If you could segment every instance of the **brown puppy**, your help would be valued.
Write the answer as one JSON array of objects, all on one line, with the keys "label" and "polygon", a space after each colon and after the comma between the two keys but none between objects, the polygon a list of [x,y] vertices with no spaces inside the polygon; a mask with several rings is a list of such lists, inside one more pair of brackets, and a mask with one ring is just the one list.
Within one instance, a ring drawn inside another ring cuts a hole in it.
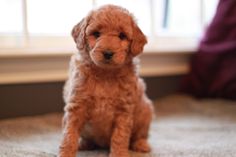
[{"label": "brown puppy", "polygon": [[70,75],[65,87],[64,94],[64,99],[66,104],[65,109],[63,132],[63,137],[59,152],[59,157],[75,157],[77,149],[110,148],[110,157],[129,157],[128,149],[130,148],[135,151],[146,152],[150,152],[150,147],[147,141],[149,127],[152,117],[152,104],[145,94],[145,85],[142,79],[139,78],[136,71],[136,64],[133,58],[141,53],[147,41],[144,35],[138,27],[130,13],[126,9],[112,5],[107,5],[90,12],[89,15],[76,25],[71,32],[80,54],[72,55],[70,66]]}]

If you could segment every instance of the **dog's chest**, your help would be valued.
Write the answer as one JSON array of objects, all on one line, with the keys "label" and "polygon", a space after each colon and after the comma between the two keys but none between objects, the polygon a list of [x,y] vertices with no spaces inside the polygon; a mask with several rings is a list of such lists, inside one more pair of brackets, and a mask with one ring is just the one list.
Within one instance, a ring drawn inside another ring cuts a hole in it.
[{"label": "dog's chest", "polygon": [[122,87],[119,82],[109,81],[110,80],[106,81],[95,82],[93,90],[91,94],[94,100],[94,106],[96,109],[105,110],[110,110],[110,111],[119,103],[119,99],[122,97],[125,92],[123,88]]},{"label": "dog's chest", "polygon": [[119,109],[123,107],[120,106],[126,106],[126,104],[130,98],[130,92],[135,92],[135,82],[133,83],[128,83],[124,80],[92,80],[89,82],[87,82],[88,87],[90,87],[86,89],[89,89],[87,94],[89,94],[91,99],[90,107],[88,107],[88,114],[89,118],[84,128],[82,136],[85,137],[94,139],[94,140],[103,145],[107,145],[109,144],[113,126],[116,115],[116,113],[119,113]]},{"label": "dog's chest", "polygon": [[98,116],[101,118],[105,118],[113,116],[114,112],[116,111],[118,106],[120,106],[130,99],[130,93],[134,92],[135,90],[131,89],[134,88],[132,84],[128,84],[128,85],[122,80],[97,80],[91,84],[90,95],[93,101],[92,102],[90,109],[93,116]]},{"label": "dog's chest", "polygon": [[121,89],[116,85],[112,85],[112,83],[110,82],[94,82],[94,84],[90,84],[91,89],[93,89],[89,91],[92,100],[88,109],[88,114],[89,118],[87,122],[83,131],[83,135],[82,136],[89,138],[91,138],[97,142],[103,145],[107,145],[109,142],[111,132],[114,120],[116,109],[117,103],[119,102],[119,98],[118,94]]},{"label": "dog's chest", "polygon": [[108,98],[112,97],[114,98],[119,94],[121,93],[122,89],[120,83],[118,82],[106,80],[102,81],[96,82],[94,84],[94,89],[91,94],[96,98]]},{"label": "dog's chest", "polygon": [[98,98],[108,98],[112,97],[114,98],[120,95],[126,91],[128,90],[126,89],[125,89],[127,85],[126,84],[128,77],[127,79],[125,78],[121,79],[115,77],[115,75],[113,79],[112,76],[108,77],[101,77],[97,78],[96,76],[90,76],[90,78],[88,78],[84,85],[87,90],[88,94],[92,96],[97,99]]}]

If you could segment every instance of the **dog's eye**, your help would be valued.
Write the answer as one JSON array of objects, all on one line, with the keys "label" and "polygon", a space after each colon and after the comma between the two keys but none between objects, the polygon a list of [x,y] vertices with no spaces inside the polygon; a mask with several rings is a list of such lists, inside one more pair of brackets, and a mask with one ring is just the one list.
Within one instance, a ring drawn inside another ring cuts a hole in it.
[{"label": "dog's eye", "polygon": [[101,34],[99,33],[101,32],[95,31],[91,34],[96,38],[99,38]]},{"label": "dog's eye", "polygon": [[127,39],[127,37],[125,33],[121,32],[119,35],[119,37],[122,41],[123,40]]}]

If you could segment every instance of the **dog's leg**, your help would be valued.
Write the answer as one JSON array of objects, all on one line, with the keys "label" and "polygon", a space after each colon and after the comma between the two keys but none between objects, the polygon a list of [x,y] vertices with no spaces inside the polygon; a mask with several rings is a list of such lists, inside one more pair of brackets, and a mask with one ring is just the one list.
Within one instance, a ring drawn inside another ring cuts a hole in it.
[{"label": "dog's leg", "polygon": [[136,116],[135,114],[136,119],[135,117],[134,127],[135,131],[132,137],[131,145],[131,149],[134,151],[141,152],[150,152],[151,150],[150,145],[149,145],[147,140],[148,136],[148,132],[150,125],[152,117],[152,108],[150,104],[144,104],[142,108],[141,112],[139,112]]},{"label": "dog's leg", "polygon": [[150,145],[148,143],[147,138],[141,138],[139,139],[138,139],[132,143],[131,149],[134,151],[140,152],[147,153],[151,151]]},{"label": "dog's leg", "polygon": [[66,112],[64,119],[63,138],[60,146],[59,153],[58,157],[75,157],[78,147],[78,141],[80,134],[80,132],[84,124],[85,120],[85,113],[83,109],[81,108],[74,108]]},{"label": "dog's leg", "polygon": [[113,131],[111,142],[111,152],[109,157],[129,157],[129,151],[128,153],[130,139],[131,131],[131,130],[133,123],[132,115],[129,113],[122,113],[116,118],[115,123],[115,127]]}]

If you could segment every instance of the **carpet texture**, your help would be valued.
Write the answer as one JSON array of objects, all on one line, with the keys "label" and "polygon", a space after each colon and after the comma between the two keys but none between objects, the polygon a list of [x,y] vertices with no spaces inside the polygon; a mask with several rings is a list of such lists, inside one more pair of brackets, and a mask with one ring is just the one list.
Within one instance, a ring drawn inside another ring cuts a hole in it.
[{"label": "carpet texture", "polygon": [[[236,157],[236,102],[223,100],[207,99],[197,100],[191,97],[182,95],[175,95],[160,99],[155,104],[157,114],[152,124],[150,134],[150,141],[152,148],[152,152],[149,154],[145,154],[130,152],[132,157]],[[19,118],[0,121],[0,157],[55,157],[57,153],[59,144],[61,139],[61,130],[60,126],[62,114],[56,113],[40,116]],[[82,151],[78,153],[78,157],[107,157],[109,152],[105,150],[103,151]]]}]

